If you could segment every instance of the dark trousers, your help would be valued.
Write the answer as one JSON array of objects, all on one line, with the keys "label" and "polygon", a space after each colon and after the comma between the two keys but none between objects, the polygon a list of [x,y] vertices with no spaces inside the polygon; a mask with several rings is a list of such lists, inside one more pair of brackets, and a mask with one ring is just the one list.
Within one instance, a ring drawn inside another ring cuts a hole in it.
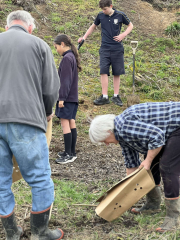
[{"label": "dark trousers", "polygon": [[179,128],[171,134],[166,143],[166,144],[161,151],[154,159],[151,165],[151,169],[154,179],[156,185],[159,185],[162,177],[164,188],[165,197],[168,198],[172,198],[179,197],[179,185],[180,165],[180,128]]}]

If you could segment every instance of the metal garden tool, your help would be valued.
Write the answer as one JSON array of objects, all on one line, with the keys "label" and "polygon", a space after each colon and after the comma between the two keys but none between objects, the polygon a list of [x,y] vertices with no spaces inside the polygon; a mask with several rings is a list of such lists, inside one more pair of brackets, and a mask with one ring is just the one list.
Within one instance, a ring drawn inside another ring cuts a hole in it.
[{"label": "metal garden tool", "polygon": [[131,41],[131,45],[133,52],[133,92],[132,94],[127,96],[127,107],[129,107],[135,104],[139,104],[140,103],[140,99],[139,96],[134,94],[135,90],[135,53],[138,46],[138,41]]}]

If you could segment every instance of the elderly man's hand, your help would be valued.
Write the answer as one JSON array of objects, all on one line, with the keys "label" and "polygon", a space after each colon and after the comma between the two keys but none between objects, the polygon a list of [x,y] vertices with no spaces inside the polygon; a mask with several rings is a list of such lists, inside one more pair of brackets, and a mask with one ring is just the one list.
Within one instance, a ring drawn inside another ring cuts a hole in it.
[{"label": "elderly man's hand", "polygon": [[53,112],[51,115],[47,116],[47,122],[48,122],[53,118],[54,114]]},{"label": "elderly man's hand", "polygon": [[145,159],[141,164],[139,167],[140,169],[144,167],[146,170],[150,170],[151,163],[152,162],[147,159]]}]

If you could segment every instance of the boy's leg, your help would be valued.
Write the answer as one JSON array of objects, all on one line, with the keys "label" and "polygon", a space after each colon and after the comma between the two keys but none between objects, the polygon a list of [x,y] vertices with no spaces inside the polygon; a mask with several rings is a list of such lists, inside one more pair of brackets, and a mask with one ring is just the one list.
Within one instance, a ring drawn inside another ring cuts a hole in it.
[{"label": "boy's leg", "polygon": [[100,105],[109,104],[110,102],[109,103],[108,92],[108,75],[106,74],[101,74],[101,82],[102,90],[102,94],[98,99],[94,100],[94,104],[96,105]]},{"label": "boy's leg", "polygon": [[118,75],[114,75],[113,79],[114,87],[114,95],[111,99],[116,105],[121,106],[123,105],[121,98],[119,96],[119,92],[120,80],[120,76]]},{"label": "boy's leg", "polygon": [[97,99],[94,102],[95,105],[100,105],[109,104],[108,91],[108,82],[109,68],[111,63],[110,60],[110,52],[105,50],[106,49],[101,49],[99,50],[100,58],[100,75],[102,91],[102,95]]},{"label": "boy's leg", "polygon": [[120,79],[120,75],[114,75],[113,78],[114,90],[114,94],[119,95]]},{"label": "boy's leg", "polygon": [[111,58],[112,70],[113,75],[114,91],[114,95],[111,99],[116,105],[121,106],[123,105],[122,101],[119,95],[120,80],[120,76],[121,74],[125,74],[124,63],[124,52],[123,48],[120,50],[116,51],[112,51],[110,60]]},{"label": "boy's leg", "polygon": [[102,93],[104,95],[108,95],[108,75],[106,74],[101,74],[101,79]]}]

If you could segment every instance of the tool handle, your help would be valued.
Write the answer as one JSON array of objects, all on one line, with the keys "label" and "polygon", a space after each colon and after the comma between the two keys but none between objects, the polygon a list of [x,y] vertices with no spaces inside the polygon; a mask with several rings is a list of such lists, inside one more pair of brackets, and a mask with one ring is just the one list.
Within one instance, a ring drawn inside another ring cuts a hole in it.
[{"label": "tool handle", "polygon": [[78,45],[77,49],[79,50],[80,48],[83,44],[85,40],[83,38],[82,40]]},{"label": "tool handle", "polygon": [[133,54],[133,93],[134,95],[135,83],[135,54]]},{"label": "tool handle", "polygon": [[133,52],[134,55],[138,46],[138,41],[131,41],[131,45]]}]

